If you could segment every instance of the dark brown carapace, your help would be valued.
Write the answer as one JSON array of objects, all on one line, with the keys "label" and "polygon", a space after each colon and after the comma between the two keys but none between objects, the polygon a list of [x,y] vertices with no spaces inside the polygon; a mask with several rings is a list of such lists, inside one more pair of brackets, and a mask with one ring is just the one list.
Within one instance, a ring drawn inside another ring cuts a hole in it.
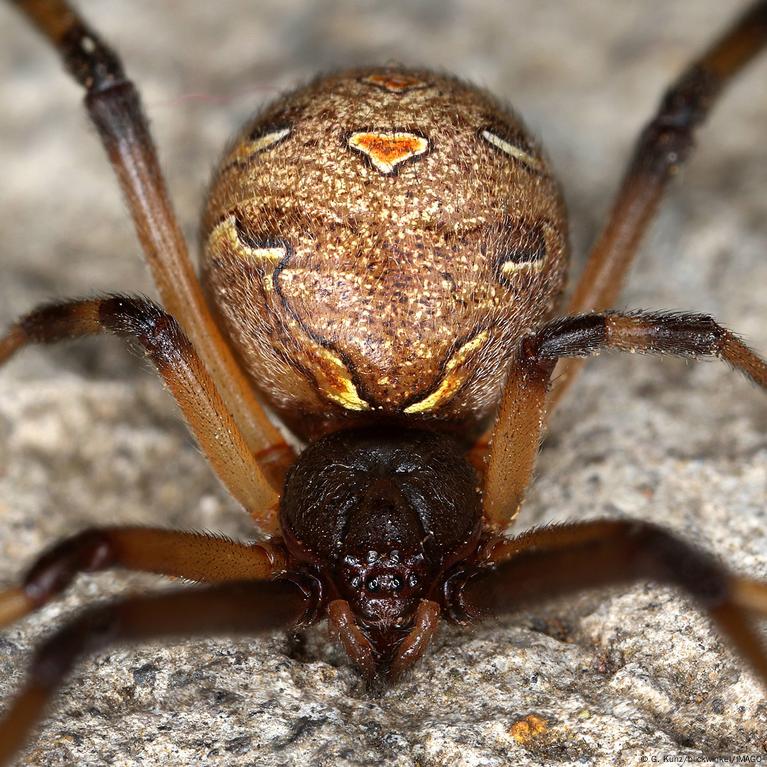
[{"label": "dark brown carapace", "polygon": [[[136,90],[115,55],[63,0],[15,0],[17,5],[58,50],[71,73],[86,90],[86,103],[121,185],[165,308],[126,295],[56,303],[24,315],[0,341],[0,363],[28,344],[106,332],[131,337],[143,347],[178,404],[212,467],[268,540],[251,545],[200,533],[129,527],[99,528],[82,532],[42,554],[19,585],[0,592],[0,625],[40,607],[64,589],[78,573],[120,567],[201,581],[204,587],[125,599],[86,611],[40,646],[25,686],[0,723],[0,763],[14,755],[76,659],[110,642],[216,633],[247,634],[325,618],[355,664],[370,678],[394,678],[423,654],[442,617],[462,623],[580,589],[644,579],[673,583],[694,596],[765,680],[767,656],[748,613],[767,614],[767,584],[731,574],[713,559],[663,529],[642,522],[595,521],[540,528],[515,537],[503,537],[523,501],[547,415],[586,357],[607,350],[719,358],[767,389],[767,363],[736,337],[705,314],[608,311],[671,177],[690,153],[694,134],[721,90],[767,42],[767,1],[758,2],[676,80],[641,135],[613,208],[568,304],[559,306],[568,259],[567,222],[559,187],[540,148],[515,115],[477,87],[429,71],[379,66],[324,76],[270,104],[246,126],[224,155],[210,190],[202,226],[202,270],[198,281],[171,207]],[[265,414],[260,397],[307,446],[297,455]]]},{"label": "dark brown carapace", "polygon": [[282,497],[280,521],[287,548],[296,563],[304,563],[318,578],[318,587],[337,608],[351,613],[366,641],[349,653],[368,672],[402,666],[401,643],[412,629],[419,606],[425,599],[437,603],[447,574],[456,565],[475,553],[481,532],[481,502],[476,472],[464,456],[462,444],[444,433],[374,427],[333,433],[307,446],[288,477]]}]

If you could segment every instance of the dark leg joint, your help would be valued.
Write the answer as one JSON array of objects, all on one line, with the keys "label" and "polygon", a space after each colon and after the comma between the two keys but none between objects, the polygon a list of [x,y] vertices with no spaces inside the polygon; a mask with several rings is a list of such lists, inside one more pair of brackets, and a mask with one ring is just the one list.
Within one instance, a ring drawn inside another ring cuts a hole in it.
[{"label": "dark leg joint", "polygon": [[606,316],[598,314],[585,314],[572,317],[565,317],[551,322],[534,335],[523,339],[522,345],[524,357],[555,360],[561,357],[576,356],[588,356],[599,351],[606,338]]},{"label": "dark leg joint", "polygon": [[169,333],[180,336],[180,328],[173,318],[158,306],[149,300],[119,296],[115,296],[99,302],[99,320],[103,327],[116,335],[127,336],[133,336],[146,341],[148,345],[157,346],[162,338],[167,337]]},{"label": "dark leg joint", "polygon": [[47,602],[53,596],[64,590],[79,572],[93,572],[105,569],[114,563],[114,553],[108,535],[98,530],[87,530],[56,545],[39,559],[25,577],[23,584],[24,593],[38,606]]},{"label": "dark leg joint", "polygon": [[713,556],[681,540],[671,533],[655,525],[638,524],[630,536],[634,539],[635,563],[637,575],[645,575],[650,579],[675,585],[692,596],[705,608],[714,608],[726,602],[729,597],[728,580],[726,572]]},{"label": "dark leg joint", "polygon": [[[148,147],[152,144],[147,128],[139,96],[132,82],[125,80],[119,80],[107,83],[98,89],[89,90],[85,98],[85,105],[98,130],[109,155],[114,160],[114,153],[118,145]],[[151,160],[154,172],[158,172],[156,160],[153,156]]]},{"label": "dark leg joint", "polygon": [[119,634],[119,612],[108,606],[90,609],[72,623],[68,624],[44,641],[34,654],[30,669],[29,684],[49,690],[55,690],[71,671],[80,657],[89,652],[94,652],[112,643]]},{"label": "dark leg joint", "polygon": [[191,344],[174,318],[152,302],[148,300],[116,296],[99,303],[99,322],[109,331],[117,335],[134,337],[142,346],[161,372],[171,364],[182,360],[187,352],[191,351]]},{"label": "dark leg joint", "polygon": [[125,81],[125,75],[119,58],[88,26],[81,22],[71,26],[62,38],[60,44],[62,56],[68,70],[81,86],[86,88],[89,93],[97,93],[111,88],[115,85]]},{"label": "dark leg joint", "polygon": [[709,70],[698,65],[689,69],[675,85],[669,89],[662,100],[657,114],[642,132],[628,174],[645,174],[663,179],[670,175],[687,160],[694,146],[694,131],[705,119],[722,86],[722,80]]},{"label": "dark leg joint", "polygon": [[671,129],[690,132],[704,120],[722,85],[721,78],[698,64],[689,69],[674,86],[667,91],[663,98],[657,115],[652,123]]},{"label": "dark leg joint", "polygon": [[471,578],[485,571],[467,565],[459,565],[445,578],[442,588],[441,601],[442,613],[449,622],[459,625],[466,625],[479,618],[480,614],[466,603],[464,589]]},{"label": "dark leg joint", "polygon": [[646,126],[640,137],[639,144],[628,173],[629,176],[649,176],[665,181],[687,160],[694,147],[692,131],[689,127],[680,127],[674,124],[669,124],[659,117]]}]

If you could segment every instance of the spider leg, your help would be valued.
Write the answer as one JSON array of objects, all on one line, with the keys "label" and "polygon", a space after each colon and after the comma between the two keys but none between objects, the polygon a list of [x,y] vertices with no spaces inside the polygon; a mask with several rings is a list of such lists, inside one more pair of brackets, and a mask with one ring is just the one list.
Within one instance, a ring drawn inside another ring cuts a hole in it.
[{"label": "spider leg", "polygon": [[649,523],[620,520],[601,520],[550,526],[531,530],[513,538],[501,539],[488,552],[488,566],[456,586],[451,595],[453,616],[460,620],[480,618],[488,614],[513,611],[519,607],[583,590],[647,580],[676,586],[694,598],[767,684],[767,649],[751,623],[749,611],[756,611],[767,617],[767,584],[738,577],[730,572],[713,557],[665,530]]},{"label": "spider leg", "polygon": [[0,628],[41,607],[67,588],[79,573],[90,573],[117,568],[183,578],[192,581],[212,583],[243,580],[267,580],[285,570],[286,558],[281,546],[270,543],[242,543],[206,533],[138,527],[110,527],[89,529],[63,540],[41,555],[27,572],[20,585],[0,591]]},{"label": "spider leg", "polygon": [[[701,57],[694,61],[666,93],[656,114],[641,133],[605,226],[592,249],[565,313],[571,314],[608,309],[614,305],[643,236],[655,214],[671,179],[685,162],[693,149],[695,131],[705,121],[718,96],[740,72],[767,44],[767,2],[761,0],[752,5]],[[584,360],[572,359],[560,363],[547,407],[552,410],[583,366]]]},{"label": "spider leg", "polygon": [[51,343],[70,338],[107,332],[135,338],[142,346],[175,399],[203,451],[216,473],[233,496],[250,514],[264,532],[275,533],[278,529],[275,507],[277,495],[270,481],[251,452],[196,351],[172,316],[145,299],[116,296],[102,299],[90,299],[53,304],[41,307],[18,320],[0,341],[0,364],[23,346],[32,343]]},{"label": "spider leg", "polygon": [[494,429],[485,471],[483,505],[485,519],[491,528],[502,530],[516,517],[531,478],[546,415],[546,392],[556,361],[561,358],[593,356],[605,350],[684,356],[696,359],[712,356],[719,357],[761,387],[767,389],[767,363],[731,332],[706,315],[645,312],[623,314],[608,312],[558,318],[522,340],[517,356],[511,365]]},{"label": "spider leg", "polygon": [[136,88],[126,76],[119,58],[79,16],[65,0],[12,0],[57,51],[70,74],[86,91],[85,106],[98,131],[123,192],[143,250],[166,309],[178,319],[198,350],[230,411],[241,428],[252,453],[281,454],[281,460],[289,465],[294,457],[293,452],[265,414],[215,322],[205,301],[167,191],[153,142]]},{"label": "spider leg", "polygon": [[25,684],[0,721],[0,765],[5,765],[22,746],[43,715],[46,707],[78,659],[116,643],[130,643],[166,637],[187,638],[210,635],[251,635],[293,625],[304,618],[313,598],[291,580],[270,582],[238,582],[126,599],[89,609],[57,631],[39,646],[33,658]]}]

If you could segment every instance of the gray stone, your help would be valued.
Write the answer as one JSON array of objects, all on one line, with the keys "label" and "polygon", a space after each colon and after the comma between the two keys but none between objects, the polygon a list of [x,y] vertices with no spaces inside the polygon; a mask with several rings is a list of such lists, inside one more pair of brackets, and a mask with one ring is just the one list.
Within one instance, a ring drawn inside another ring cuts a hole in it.
[{"label": "gray stone", "polygon": [[[687,598],[666,589],[642,585],[539,606],[502,623],[442,631],[429,654],[404,682],[374,696],[319,627],[297,640],[279,634],[250,641],[213,640],[108,650],[78,665],[20,763],[32,765],[394,765],[398,767],[634,764],[666,754],[698,761],[737,754],[766,757],[767,719],[763,689]],[[183,227],[192,242],[209,169],[237,124],[266,98],[324,68],[393,60],[453,70],[511,100],[543,138],[563,181],[572,211],[577,270],[609,204],[634,137],[669,80],[734,11],[713,0],[547,4],[526,0],[465,0],[376,3],[230,0],[208,4],[82,0],[95,26],[117,45],[143,91]],[[699,364],[616,355],[595,360],[553,422],[519,528],[551,521],[607,516],[654,520],[711,549],[738,572],[767,577],[767,399],[719,363]],[[253,536],[247,519],[221,489],[176,416],[174,406],[142,362],[112,339],[22,354],[0,373],[0,579],[9,584],[42,547],[86,525],[125,522],[217,529],[233,535]],[[44,47],[4,5],[0,9],[0,164],[2,170],[0,324],[44,299],[112,290],[154,293],[101,149],[78,106],[79,94]],[[767,60],[760,61],[724,98],[643,249],[620,305],[709,311],[767,351],[767,200],[766,103]],[[86,603],[159,586],[155,578],[107,574],[81,578],[67,596],[2,633],[0,695],[6,700],[21,683],[33,644]],[[532,713],[546,721],[545,732],[526,740],[519,722]]]}]

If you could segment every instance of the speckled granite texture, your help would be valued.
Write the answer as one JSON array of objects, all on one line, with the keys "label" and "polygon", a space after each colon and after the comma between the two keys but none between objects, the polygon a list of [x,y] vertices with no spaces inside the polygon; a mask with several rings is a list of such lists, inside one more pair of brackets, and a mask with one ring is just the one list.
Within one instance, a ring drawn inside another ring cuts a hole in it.
[{"label": "speckled granite texture", "polygon": [[[406,681],[374,697],[319,627],[300,641],[280,635],[249,641],[202,641],[106,651],[78,667],[20,765],[146,765],[492,767],[503,765],[633,765],[665,754],[701,761],[738,754],[767,759],[767,711],[764,692],[688,601],[666,589],[642,586],[533,609],[502,624],[441,631],[432,651]],[[509,99],[543,138],[563,180],[572,213],[577,268],[603,217],[637,129],[650,114],[664,85],[741,4],[705,0],[551,3],[517,0],[323,2],[223,0],[217,3],[90,0],[80,5],[118,49],[143,92],[183,225],[192,241],[210,168],[230,133],[266,98],[324,68],[390,60],[453,70]],[[767,398],[721,365],[610,355],[594,362],[554,421],[520,525],[599,516],[636,517],[665,524],[715,552],[739,571],[767,578]],[[210,528],[248,537],[248,521],[218,485],[176,416],[173,403],[139,359],[112,338],[24,354],[0,372],[0,579],[9,583],[41,547],[88,524],[126,522]],[[78,105],[80,95],[39,41],[3,5],[0,9],[0,323],[45,299],[117,289],[154,294],[109,169]],[[767,353],[767,150],[767,60],[760,61],[728,94],[701,138],[700,149],[650,235],[621,304],[632,307],[710,311]],[[157,579],[107,574],[79,580],[68,596],[0,635],[0,695],[4,700],[19,685],[34,642],[86,602],[158,586]]]}]

